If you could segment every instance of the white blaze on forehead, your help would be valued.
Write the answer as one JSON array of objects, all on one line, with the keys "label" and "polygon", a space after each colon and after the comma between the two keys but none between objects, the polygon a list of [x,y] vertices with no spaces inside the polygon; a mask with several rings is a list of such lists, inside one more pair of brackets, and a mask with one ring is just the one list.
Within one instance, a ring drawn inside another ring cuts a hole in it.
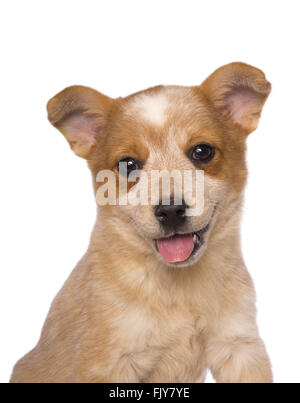
[{"label": "white blaze on forehead", "polygon": [[167,118],[167,109],[169,105],[169,99],[165,93],[161,92],[156,94],[147,94],[139,95],[134,101],[133,105],[134,112],[138,114],[142,119],[145,119],[152,124],[162,126],[165,122]]}]

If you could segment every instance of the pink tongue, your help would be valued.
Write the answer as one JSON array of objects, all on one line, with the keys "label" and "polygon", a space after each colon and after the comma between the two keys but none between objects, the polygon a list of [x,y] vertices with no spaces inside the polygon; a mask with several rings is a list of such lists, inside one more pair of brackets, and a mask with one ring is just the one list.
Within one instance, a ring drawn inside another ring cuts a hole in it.
[{"label": "pink tongue", "polygon": [[194,248],[193,236],[190,233],[185,235],[177,235],[167,238],[162,238],[157,240],[157,246],[159,251],[164,258],[168,262],[181,262],[187,259],[191,254]]}]

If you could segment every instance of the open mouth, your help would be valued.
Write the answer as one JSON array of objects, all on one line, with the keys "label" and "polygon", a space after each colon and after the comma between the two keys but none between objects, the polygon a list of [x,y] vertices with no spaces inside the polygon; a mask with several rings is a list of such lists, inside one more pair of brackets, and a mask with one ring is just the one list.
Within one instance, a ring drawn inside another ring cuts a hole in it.
[{"label": "open mouth", "polygon": [[206,226],[199,230],[195,232],[184,234],[176,234],[170,237],[166,238],[161,238],[156,240],[156,245],[157,249],[163,258],[169,263],[183,262],[186,261],[200,249],[204,242],[203,236],[209,227],[209,223]]}]

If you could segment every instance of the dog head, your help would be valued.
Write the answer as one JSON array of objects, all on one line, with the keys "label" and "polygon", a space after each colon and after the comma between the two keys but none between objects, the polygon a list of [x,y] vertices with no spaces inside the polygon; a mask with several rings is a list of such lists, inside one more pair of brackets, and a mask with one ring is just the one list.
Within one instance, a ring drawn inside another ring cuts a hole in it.
[{"label": "dog head", "polygon": [[[169,86],[159,86],[136,93],[125,98],[112,99],[90,88],[79,86],[68,87],[50,100],[47,107],[50,122],[61,131],[76,154],[86,159],[93,174],[95,191],[103,197],[112,191],[114,197],[107,196],[108,203],[99,207],[103,216],[116,218],[120,226],[131,226],[138,236],[143,238],[152,253],[168,265],[186,266],[194,263],[201,257],[209,240],[209,234],[215,223],[218,212],[226,202],[241,193],[245,184],[247,173],[245,161],[246,138],[257,126],[263,106],[269,94],[271,87],[263,72],[256,68],[242,63],[232,63],[218,69],[199,86],[191,87]],[[197,201],[197,185],[200,181],[201,208],[197,214],[189,214]],[[162,184],[163,176],[171,173],[169,190],[165,189]],[[103,173],[112,173],[110,183],[104,181]],[[182,178],[188,171],[190,181],[184,182]],[[154,171],[157,175],[153,181],[151,176]],[[144,198],[138,199],[138,194]]]}]

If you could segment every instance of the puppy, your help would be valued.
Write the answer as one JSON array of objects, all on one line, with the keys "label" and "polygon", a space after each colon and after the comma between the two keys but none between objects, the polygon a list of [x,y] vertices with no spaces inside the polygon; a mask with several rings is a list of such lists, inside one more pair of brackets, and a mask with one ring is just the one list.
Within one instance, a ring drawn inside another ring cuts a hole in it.
[{"label": "puppy", "polygon": [[[263,106],[272,88],[261,70],[243,63],[233,63],[219,68],[199,86],[190,87],[172,86],[159,86],[136,93],[125,98],[112,99],[90,88],[75,86],[67,88],[50,100],[47,106],[49,120],[65,136],[75,154],[86,159],[92,174],[95,193],[102,191],[106,182],[98,179],[98,173],[109,171],[116,177],[117,196],[122,195],[118,185],[125,182],[128,186],[122,196],[131,194],[141,180],[133,184],[126,175],[141,171],[150,174],[153,170],[203,172],[203,207],[198,215],[189,215],[190,201],[174,202],[177,197],[175,186],[165,195],[159,187],[159,197],[154,203],[110,203],[99,205],[96,222],[87,251],[54,300],[36,347],[16,363],[11,382],[204,382],[206,370],[210,369],[217,382],[272,382],[271,366],[265,347],[257,329],[254,287],[243,260],[240,245],[239,225],[247,172],[245,161],[246,138],[257,126]],[[169,204],[162,201],[165,196],[169,196]],[[127,169],[121,172],[120,165]]]}]

